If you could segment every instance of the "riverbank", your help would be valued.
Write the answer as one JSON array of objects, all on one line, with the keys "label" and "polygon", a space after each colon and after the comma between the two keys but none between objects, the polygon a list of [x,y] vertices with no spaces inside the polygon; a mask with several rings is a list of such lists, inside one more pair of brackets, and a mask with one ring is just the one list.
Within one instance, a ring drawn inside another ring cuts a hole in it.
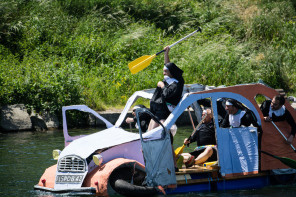
[{"label": "riverbank", "polygon": [[[45,131],[49,129],[61,129],[62,125],[59,121],[56,115],[47,113],[42,113],[38,114],[34,113],[29,114],[26,108],[23,104],[15,104],[17,105],[2,106],[0,113],[0,130],[5,132],[16,131],[35,131],[40,132]],[[88,115],[88,117],[78,121],[75,119],[75,127],[105,127],[105,123],[100,120],[92,115]],[[121,109],[115,109],[117,110],[112,109],[112,110],[101,111],[97,112],[103,117],[113,124],[115,124],[119,117],[122,111]],[[187,125],[191,124],[191,120],[188,112],[186,109],[176,122],[177,125]],[[131,126],[124,121],[121,126],[124,128],[128,128]],[[132,111],[127,112],[127,117],[132,117]],[[193,111],[190,111],[192,117],[195,118],[195,115]],[[71,128],[71,120],[69,124]]]},{"label": "riverbank", "polygon": [[[5,132],[16,131],[35,131],[40,132],[45,131],[49,129],[61,129],[62,127],[56,115],[51,114],[47,113],[35,114],[36,113],[29,114],[25,106],[21,104],[5,106],[1,106],[0,119],[0,130]],[[105,123],[91,115],[89,115],[85,121],[76,121],[77,124],[74,125],[77,127],[105,127]],[[113,124],[115,124],[119,117],[123,109],[111,109],[113,110],[100,111],[99,114]],[[185,110],[175,123],[179,126],[183,125],[181,126],[191,125],[191,119],[189,115],[188,110]],[[128,128],[131,126],[123,121],[122,128]],[[296,111],[296,101],[295,101],[290,104]],[[192,110],[190,112],[193,119],[196,120],[196,116]],[[127,112],[127,117],[132,117],[132,111]]]},{"label": "riverbank", "polygon": [[[15,131],[23,131],[27,130],[34,131],[45,131],[49,129],[60,129],[63,127],[62,118],[62,114],[52,114],[46,111],[42,111],[36,114],[33,109],[32,111],[27,110],[24,104],[16,104],[14,105],[6,105],[0,106],[0,131],[6,131],[4,132]],[[73,110],[68,116],[67,112],[67,127],[70,128],[97,127],[101,127],[105,128],[105,124],[103,121],[91,114],[84,113],[83,110],[79,112],[77,110]],[[97,113],[114,125],[118,119],[123,110],[124,109],[109,108],[108,110],[102,111],[97,111]],[[218,87],[199,84],[184,84],[183,94],[190,92],[197,92],[205,90],[209,90],[217,88],[224,88],[224,85]],[[191,125],[191,119],[189,115],[188,110],[185,110],[175,123],[178,125]],[[285,96],[290,103],[295,110],[296,108],[296,97],[286,95],[283,89],[275,89],[279,94]],[[141,90],[147,93],[152,95],[156,89],[154,88],[150,89]],[[130,125],[121,120],[122,121],[121,127],[128,128],[135,125]],[[194,112],[190,111],[193,120],[197,120]],[[131,111],[127,112],[126,117],[133,117]],[[265,85],[261,80],[257,83],[262,83]]]}]

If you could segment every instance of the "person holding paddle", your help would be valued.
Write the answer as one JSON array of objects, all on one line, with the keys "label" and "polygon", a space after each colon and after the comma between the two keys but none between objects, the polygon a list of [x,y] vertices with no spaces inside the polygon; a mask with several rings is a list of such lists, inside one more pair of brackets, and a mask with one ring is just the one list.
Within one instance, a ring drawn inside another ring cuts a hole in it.
[{"label": "person holding paddle", "polygon": [[184,161],[186,168],[188,168],[195,164],[199,164],[203,163],[207,161],[216,161],[217,159],[217,152],[213,145],[216,145],[215,129],[214,127],[212,111],[209,107],[208,109],[204,110],[202,114],[203,120],[202,124],[200,126],[194,134],[188,139],[188,138],[184,139],[184,143],[185,145],[189,144],[193,142],[197,142],[197,148],[192,152],[188,153],[184,153],[180,154],[184,157]]},{"label": "person holding paddle", "polygon": [[282,121],[286,120],[291,127],[291,131],[290,135],[287,139],[287,143],[290,144],[292,143],[294,138],[295,138],[296,128],[295,120],[293,118],[289,111],[285,108],[284,103],[285,105],[285,99],[284,97],[280,95],[275,95],[272,100],[268,100],[264,101],[260,107],[264,117],[264,120],[268,122],[274,121],[274,122],[278,121]]},{"label": "person holding paddle", "polygon": [[[185,83],[183,77],[182,78],[183,71],[173,63],[170,62],[169,55],[170,47],[168,46],[164,48],[165,52],[164,59],[165,65],[163,71],[164,79],[158,82],[156,89],[150,102],[150,109],[153,114],[162,122],[167,118],[181,99],[183,91],[184,83]],[[160,125],[153,120],[151,120],[149,124],[148,131],[150,131]]]},{"label": "person holding paddle", "polygon": [[[170,62],[169,55],[170,47],[168,46],[164,48],[165,53],[164,54],[164,62],[165,64],[163,69],[163,73],[164,77],[163,81],[159,81],[155,91],[150,102],[150,110],[156,117],[162,124],[165,120],[174,109],[177,104],[178,104],[182,97],[183,89],[185,83],[183,77],[182,78],[183,71],[173,63]],[[157,122],[152,119],[151,120],[148,127],[148,132],[153,129],[159,126]],[[175,171],[178,171],[178,168],[176,164],[176,160],[175,156],[174,151],[173,152],[174,163],[175,167]],[[171,144],[173,144],[173,134],[170,131]],[[173,149],[173,145],[172,146],[172,151]]]}]

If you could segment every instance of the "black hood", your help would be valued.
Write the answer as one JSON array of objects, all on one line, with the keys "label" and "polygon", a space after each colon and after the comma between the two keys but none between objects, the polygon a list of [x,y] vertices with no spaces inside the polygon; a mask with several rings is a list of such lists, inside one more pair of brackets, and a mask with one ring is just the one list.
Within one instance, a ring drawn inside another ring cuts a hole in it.
[{"label": "black hood", "polygon": [[180,82],[184,84],[184,80],[182,76],[183,72],[183,70],[182,70],[173,63],[170,62],[170,63],[165,64],[165,65],[168,69],[173,77],[174,78],[176,79]]}]

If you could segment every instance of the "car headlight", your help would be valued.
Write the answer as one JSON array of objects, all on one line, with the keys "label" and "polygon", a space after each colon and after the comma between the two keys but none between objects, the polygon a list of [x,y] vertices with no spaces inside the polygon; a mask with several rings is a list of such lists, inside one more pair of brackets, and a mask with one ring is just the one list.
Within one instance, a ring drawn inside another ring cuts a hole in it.
[{"label": "car headlight", "polygon": [[53,149],[52,155],[53,153],[53,158],[54,160],[58,160],[58,158],[61,152],[59,149],[55,149],[54,151]]},{"label": "car headlight", "polygon": [[93,160],[96,165],[99,166],[101,165],[103,161],[103,157],[101,155],[97,154],[98,155],[93,155]]}]

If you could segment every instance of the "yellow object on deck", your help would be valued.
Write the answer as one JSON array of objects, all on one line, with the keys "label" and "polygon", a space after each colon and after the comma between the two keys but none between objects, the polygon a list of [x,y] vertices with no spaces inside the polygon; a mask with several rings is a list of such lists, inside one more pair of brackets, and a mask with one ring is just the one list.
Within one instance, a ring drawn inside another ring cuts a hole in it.
[{"label": "yellow object on deck", "polygon": [[211,162],[207,162],[203,163],[203,167],[207,167],[217,164],[217,161],[213,161]]}]

